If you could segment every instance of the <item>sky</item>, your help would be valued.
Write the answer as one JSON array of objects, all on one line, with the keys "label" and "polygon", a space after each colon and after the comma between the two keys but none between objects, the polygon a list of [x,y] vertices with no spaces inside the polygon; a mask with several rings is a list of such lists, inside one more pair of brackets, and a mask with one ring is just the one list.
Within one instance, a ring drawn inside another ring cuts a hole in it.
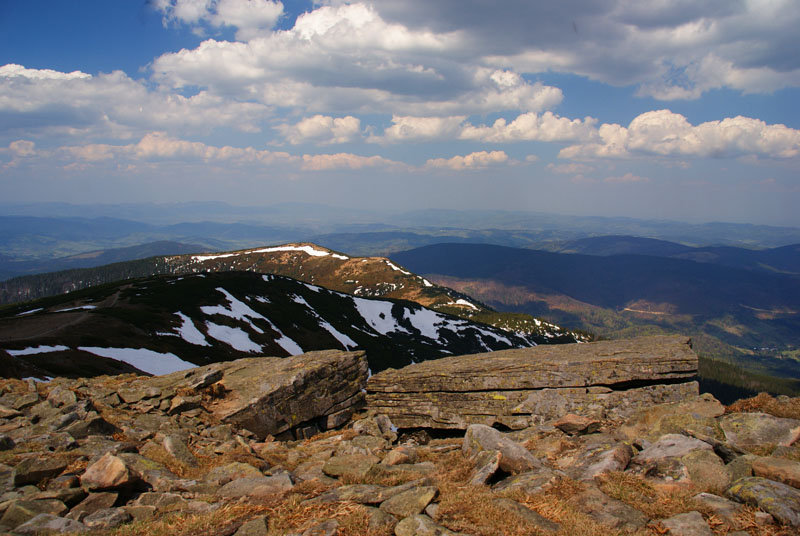
[{"label": "sky", "polygon": [[0,9],[0,203],[53,202],[87,203],[219,201],[242,205],[306,202],[394,211],[429,208],[531,210],[581,215],[618,216],[699,222],[721,221],[800,226],[800,4],[794,0],[633,0],[534,2],[527,0],[376,0],[371,2],[240,0],[1,0]]}]

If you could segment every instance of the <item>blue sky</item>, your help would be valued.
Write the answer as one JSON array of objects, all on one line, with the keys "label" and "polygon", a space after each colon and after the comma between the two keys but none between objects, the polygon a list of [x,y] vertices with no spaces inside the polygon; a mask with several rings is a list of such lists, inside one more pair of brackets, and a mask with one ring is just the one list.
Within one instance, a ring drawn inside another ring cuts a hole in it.
[{"label": "blue sky", "polygon": [[5,202],[55,201],[98,203],[218,200],[249,205],[299,201],[400,210],[423,208],[505,209],[698,221],[731,221],[800,226],[800,35],[800,6],[795,2],[752,0],[565,1],[550,3],[510,0],[499,3],[459,0],[277,2],[270,0],[84,0],[77,2],[8,0],[0,4],[0,184]]}]

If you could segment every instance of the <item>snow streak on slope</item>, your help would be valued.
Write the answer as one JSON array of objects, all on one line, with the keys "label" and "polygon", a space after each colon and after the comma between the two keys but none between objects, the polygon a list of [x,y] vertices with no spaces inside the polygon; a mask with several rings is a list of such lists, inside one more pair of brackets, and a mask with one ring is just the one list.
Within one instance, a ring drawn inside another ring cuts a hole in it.
[{"label": "snow streak on slope", "polygon": [[33,355],[43,353],[48,353],[53,352],[64,351],[70,349],[66,346],[61,345],[53,346],[43,346],[31,347],[19,350],[6,350],[10,355],[15,356]]},{"label": "snow streak on slope", "polygon": [[196,365],[182,360],[172,353],[160,353],[150,350],[142,348],[112,348],[90,347],[80,347],[77,349],[103,357],[125,362],[144,372],[155,375],[161,375],[188,369],[196,367]]},{"label": "snow streak on slope", "polygon": [[285,246],[279,246],[242,251],[238,252],[209,255],[196,255],[191,257],[191,259],[198,262],[251,254],[291,251],[295,251],[302,252],[314,257],[331,256],[338,259],[344,260],[348,260],[350,257],[322,250],[315,249],[310,246],[299,246],[287,245]]},{"label": "snow streak on slope", "polygon": [[[305,306],[310,313],[317,319],[321,327],[327,331],[342,344],[345,350],[350,350],[358,348],[358,344],[349,337],[335,329],[332,325],[325,320],[307,303],[305,299],[300,296],[294,295],[292,299],[297,303]],[[314,291],[319,293],[319,290]]]},{"label": "snow streak on slope", "polygon": [[221,325],[208,321],[206,323],[209,336],[227,344],[235,349],[243,352],[258,353],[263,351],[262,347],[251,340],[246,332],[239,328]]},{"label": "snow streak on slope", "polygon": [[176,314],[182,321],[182,325],[177,328],[178,333],[185,341],[195,345],[204,346],[210,346],[203,333],[199,331],[190,318],[181,312],[177,312]]},{"label": "snow streak on slope", "polygon": [[369,300],[353,296],[353,300],[359,313],[366,322],[374,329],[383,335],[393,332],[398,332],[409,333],[406,329],[399,325],[391,313],[394,304],[390,302],[375,300]]}]

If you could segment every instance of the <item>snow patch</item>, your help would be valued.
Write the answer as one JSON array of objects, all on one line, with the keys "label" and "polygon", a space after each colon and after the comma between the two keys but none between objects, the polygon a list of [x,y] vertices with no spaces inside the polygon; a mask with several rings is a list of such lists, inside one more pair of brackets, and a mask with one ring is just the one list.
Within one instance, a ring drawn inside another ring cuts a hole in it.
[{"label": "snow patch", "polygon": [[439,335],[437,325],[446,323],[446,319],[435,312],[428,309],[424,309],[414,310],[406,309],[403,316],[408,319],[415,328],[425,337],[435,340],[439,340]]},{"label": "snow patch", "polygon": [[24,349],[18,350],[6,350],[10,355],[14,356],[33,355],[37,354],[55,352],[69,350],[68,346],[59,345],[54,346],[45,346],[29,347]]},{"label": "snow patch", "polygon": [[78,306],[59,310],[53,312],[65,312],[79,310],[88,310],[95,309],[98,307],[95,305],[86,305],[82,306]]},{"label": "snow patch", "polygon": [[196,255],[191,257],[192,261],[199,262],[223,258],[252,254],[291,251],[299,251],[315,257],[329,256],[343,260],[348,260],[350,257],[322,250],[315,249],[310,246],[276,246],[274,247],[262,248],[230,253],[207,255]]},{"label": "snow patch", "polygon": [[346,350],[355,349],[359,345],[348,336],[340,332],[317,313],[303,297],[293,294],[292,299],[294,302],[305,306],[308,310],[317,320],[320,326],[331,334],[344,348]]},{"label": "snow patch", "polygon": [[370,300],[354,297],[353,299],[357,309],[362,318],[378,332],[385,335],[391,332],[399,332],[410,333],[405,329],[397,324],[391,313],[392,308],[394,304],[390,302],[375,300]]},{"label": "snow patch", "polygon": [[78,350],[84,351],[89,353],[127,363],[144,372],[155,375],[161,375],[188,369],[196,367],[196,365],[185,361],[171,353],[161,353],[142,348],[113,348],[91,347],[79,347]]},{"label": "snow patch", "polygon": [[18,314],[15,316],[23,316],[35,313],[43,310],[43,308],[37,308],[30,310]]},{"label": "snow patch", "polygon": [[208,335],[215,339],[227,344],[237,350],[244,352],[262,352],[263,348],[251,340],[246,332],[239,328],[221,325],[216,324],[206,320],[206,325],[208,329]]},{"label": "snow patch", "polygon": [[411,275],[410,272],[404,270],[400,268],[388,260],[385,260],[386,264],[394,271],[398,271],[406,275]]},{"label": "snow patch", "polygon": [[182,325],[177,328],[178,333],[182,339],[191,344],[202,346],[210,346],[203,333],[198,330],[191,318],[181,312],[177,312],[176,314],[182,321]]},{"label": "snow patch", "polygon": [[456,305],[460,305],[465,306],[471,308],[475,310],[479,309],[472,303],[464,299],[458,299],[455,303]]}]

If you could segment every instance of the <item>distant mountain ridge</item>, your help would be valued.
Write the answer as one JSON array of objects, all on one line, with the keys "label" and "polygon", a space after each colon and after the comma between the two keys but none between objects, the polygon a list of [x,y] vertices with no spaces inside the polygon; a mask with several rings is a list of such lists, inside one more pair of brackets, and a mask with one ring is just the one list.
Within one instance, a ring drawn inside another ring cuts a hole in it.
[{"label": "distant mountain ridge", "polygon": [[530,334],[537,343],[560,342],[572,342],[590,339],[587,334],[570,331],[524,314],[510,314],[500,313],[462,293],[432,283],[383,257],[351,257],[311,243],[293,243],[235,251],[165,256],[155,257],[82,270],[75,270],[17,278],[0,283],[0,303],[11,303],[78,290],[119,280],[170,274],[174,275],[213,272],[246,271],[287,276],[309,283],[361,297],[380,297],[409,300],[441,312],[492,325],[508,331]]},{"label": "distant mountain ridge", "polygon": [[40,375],[72,377],[140,371],[159,375],[191,366],[261,355],[284,356],[322,349],[366,350],[372,371],[401,367],[425,359],[503,349],[528,347],[537,344],[534,336],[518,334],[424,308],[418,304],[402,300],[361,298],[280,276],[237,271],[176,276],[160,276],[110,284],[2,309],[0,313],[0,347],[5,351],[6,371],[36,369]]}]

